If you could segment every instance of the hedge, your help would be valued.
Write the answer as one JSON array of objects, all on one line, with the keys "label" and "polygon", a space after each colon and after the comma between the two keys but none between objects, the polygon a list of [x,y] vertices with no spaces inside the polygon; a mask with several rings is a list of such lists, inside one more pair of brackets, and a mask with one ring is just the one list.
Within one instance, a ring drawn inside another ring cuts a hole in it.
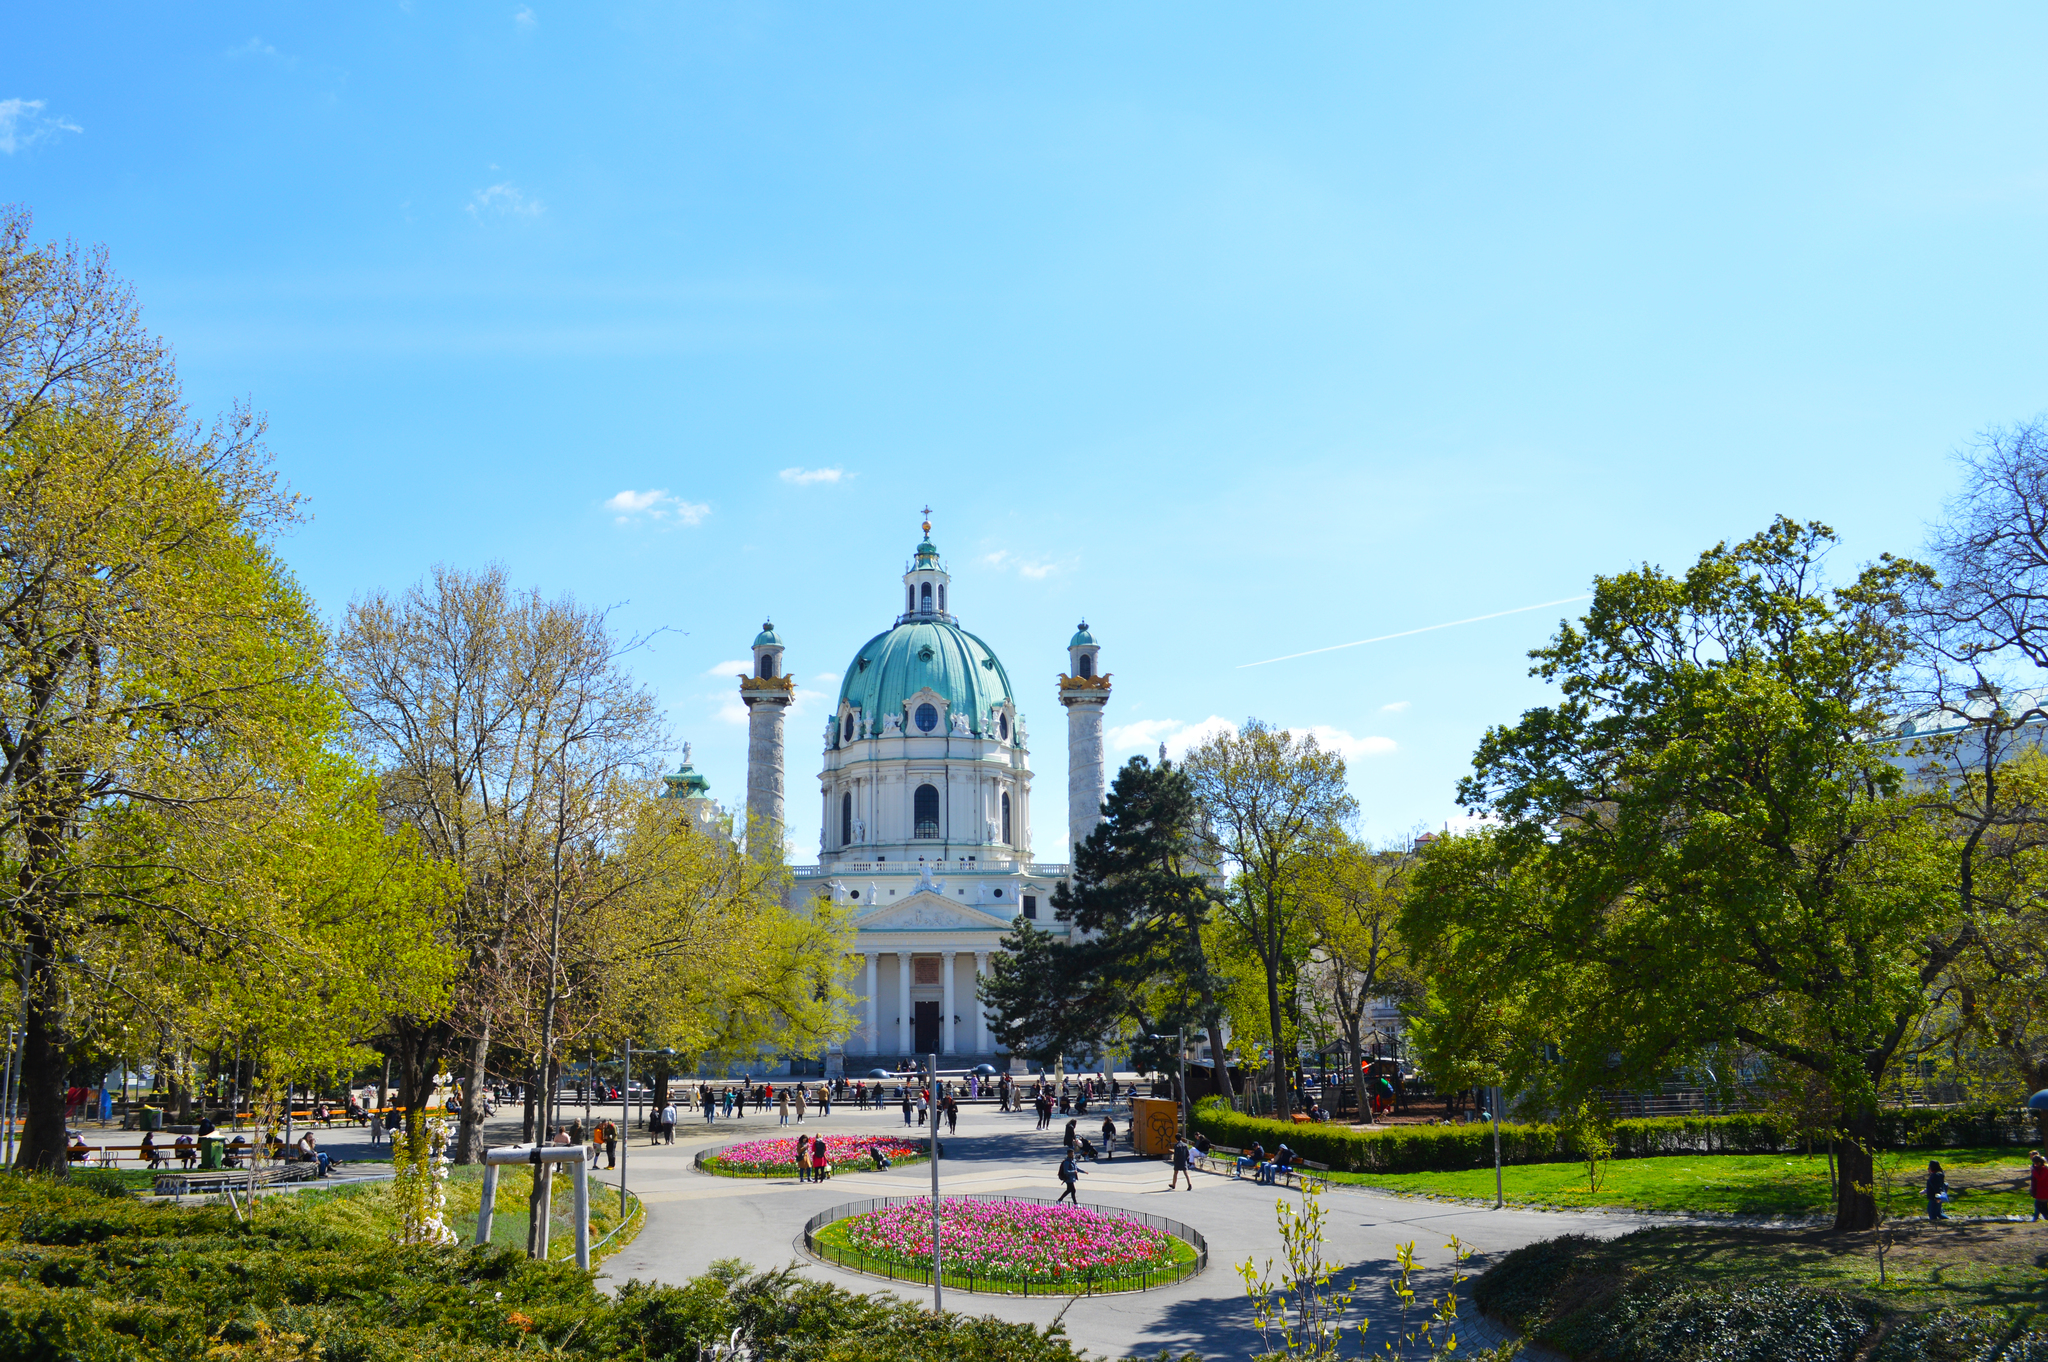
[{"label": "hedge", "polygon": [[[1283,1142],[1306,1158],[1346,1171],[1384,1173],[1453,1171],[1491,1166],[1495,1157],[1491,1124],[1356,1127],[1324,1123],[1299,1124],[1241,1115],[1214,1097],[1197,1104],[1192,1124],[1215,1143],[1242,1148],[1258,1143],[1271,1150]],[[1615,1158],[1679,1154],[1793,1152],[1804,1147],[1804,1138],[1768,1113],[1618,1120],[1612,1130]],[[1880,1112],[1879,1144],[1887,1148],[1936,1148],[2033,1143],[2036,1126],[2025,1108],[1979,1104],[1947,1109],[1896,1109]],[[1583,1156],[1565,1131],[1551,1123],[1505,1123],[1500,1127],[1501,1159],[1506,1164],[1570,1162]]]}]

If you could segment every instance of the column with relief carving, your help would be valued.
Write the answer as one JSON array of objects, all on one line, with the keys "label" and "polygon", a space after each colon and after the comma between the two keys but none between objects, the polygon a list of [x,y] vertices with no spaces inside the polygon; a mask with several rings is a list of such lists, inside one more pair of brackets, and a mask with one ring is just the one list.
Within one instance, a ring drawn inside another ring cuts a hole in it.
[{"label": "column with relief carving", "polygon": [[986,951],[975,951],[976,994],[974,1003],[976,1019],[976,1037],[975,1054],[984,1056],[990,1053],[986,1015],[979,997],[979,988],[987,973],[990,953]]},{"label": "column with relief carving", "polygon": [[878,952],[865,952],[866,1050],[870,1056],[878,1054],[880,1050],[877,1011],[878,971]]},{"label": "column with relief carving", "polygon": [[943,1054],[953,1054],[957,1052],[955,1037],[955,983],[954,976],[956,951],[946,949],[943,953],[942,979],[943,993],[939,1052]]},{"label": "column with relief carving", "polygon": [[899,971],[899,985],[898,1056],[907,1055],[911,1052],[910,1030],[911,1014],[910,984],[912,965],[912,954],[908,951],[898,951],[897,956]]}]

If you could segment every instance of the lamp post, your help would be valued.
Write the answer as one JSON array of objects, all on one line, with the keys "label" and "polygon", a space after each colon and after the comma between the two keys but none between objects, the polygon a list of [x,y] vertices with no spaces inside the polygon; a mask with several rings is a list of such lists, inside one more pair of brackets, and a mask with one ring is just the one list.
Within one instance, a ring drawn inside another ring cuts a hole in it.
[{"label": "lamp post", "polygon": [[1162,1040],[1172,1038],[1176,1043],[1179,1079],[1180,1134],[1186,1136],[1189,1126],[1188,1093],[1186,1075],[1184,1032],[1177,1031],[1173,1033],[1148,1033],[1150,1038]]},{"label": "lamp post", "polygon": [[[636,1052],[629,1039],[624,1042],[623,1079],[621,1093],[621,1111],[622,1121],[620,1163],[620,1215],[623,1223],[627,1210],[627,1167],[630,1149],[630,1134],[633,1122],[629,1112],[632,1101],[631,1086],[631,1055]],[[671,1046],[653,1050],[643,1049],[638,1053],[672,1057],[676,1052]]]},{"label": "lamp post", "polygon": [[942,1271],[940,1233],[939,1150],[936,1131],[938,1120],[938,1054],[928,1054],[930,1095],[926,1103],[931,1176],[932,1240],[934,1314],[942,1313]]}]

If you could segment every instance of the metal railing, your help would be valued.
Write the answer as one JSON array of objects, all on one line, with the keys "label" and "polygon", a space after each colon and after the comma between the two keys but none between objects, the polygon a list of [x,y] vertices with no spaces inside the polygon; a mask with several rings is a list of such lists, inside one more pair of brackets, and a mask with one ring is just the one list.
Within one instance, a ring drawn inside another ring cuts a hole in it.
[{"label": "metal railing", "polygon": [[[943,1287],[977,1294],[1040,1295],[1090,1295],[1143,1291],[1175,1285],[1207,1269],[1210,1253],[1204,1235],[1181,1222],[1147,1213],[1097,1205],[1086,1209],[1143,1225],[1183,1241],[1195,1250],[1195,1260],[1137,1272],[1112,1272],[1090,1268],[1058,1282],[1030,1282],[984,1276],[969,1270],[948,1269],[943,1272]],[[931,1268],[892,1262],[820,1242],[816,1232],[833,1222],[896,1206],[929,1202],[928,1196],[878,1198],[845,1203],[814,1215],[804,1225],[800,1239],[805,1252],[821,1262],[894,1281],[931,1285]],[[996,1193],[953,1195],[946,1200],[1049,1206],[1059,1202]]]}]

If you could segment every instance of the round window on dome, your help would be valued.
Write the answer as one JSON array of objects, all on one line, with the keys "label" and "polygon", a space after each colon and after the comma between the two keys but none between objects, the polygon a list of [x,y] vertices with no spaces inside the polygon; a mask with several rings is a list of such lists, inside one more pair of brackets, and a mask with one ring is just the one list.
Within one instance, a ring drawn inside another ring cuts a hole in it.
[{"label": "round window on dome", "polygon": [[933,731],[938,723],[938,716],[936,708],[928,703],[920,705],[915,712],[914,719],[916,726],[920,731],[928,733]]}]

